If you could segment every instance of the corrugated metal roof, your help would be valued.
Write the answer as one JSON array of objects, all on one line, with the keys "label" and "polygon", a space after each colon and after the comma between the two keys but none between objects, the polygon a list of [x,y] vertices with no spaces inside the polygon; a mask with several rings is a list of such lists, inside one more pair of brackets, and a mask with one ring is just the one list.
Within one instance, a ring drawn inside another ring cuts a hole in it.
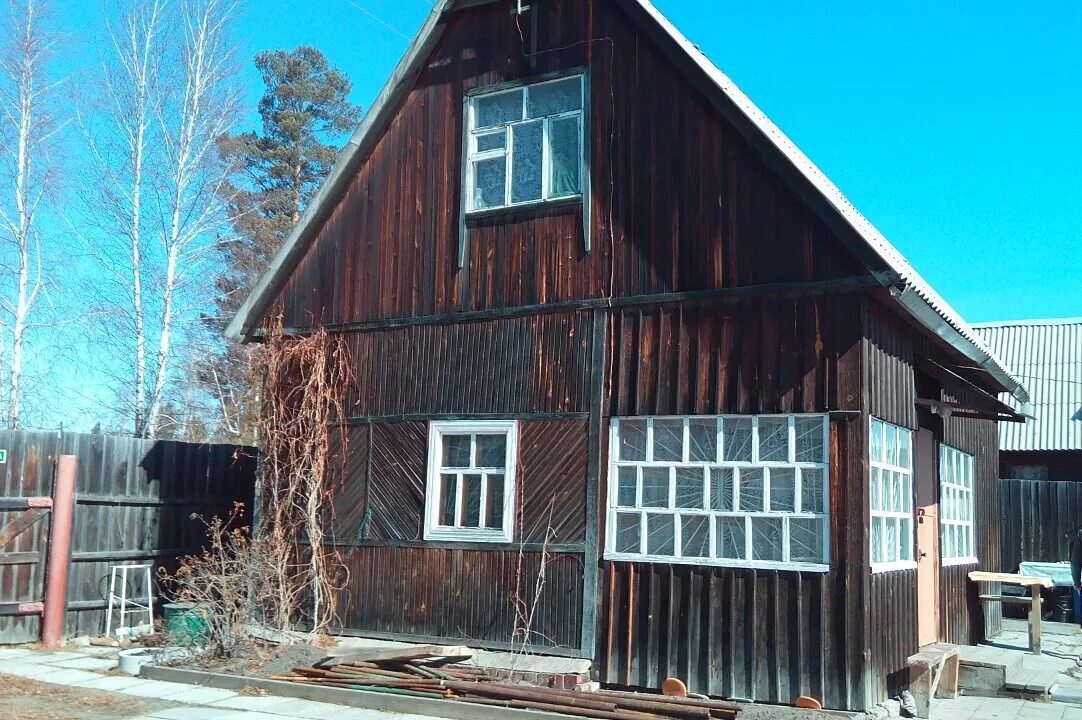
[{"label": "corrugated metal roof", "polygon": [[1034,419],[1025,424],[1001,423],[1001,450],[1082,450],[1082,318],[974,324],[974,329],[1009,368],[1010,372],[1024,383],[1032,399]]}]

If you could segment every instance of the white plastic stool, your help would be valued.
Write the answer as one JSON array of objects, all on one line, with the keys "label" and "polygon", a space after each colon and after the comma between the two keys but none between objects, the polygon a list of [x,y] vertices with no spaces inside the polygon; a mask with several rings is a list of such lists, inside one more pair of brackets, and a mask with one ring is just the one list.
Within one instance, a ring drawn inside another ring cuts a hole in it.
[{"label": "white plastic stool", "polygon": [[[130,627],[125,622],[125,616],[134,613],[146,613],[148,627],[153,628],[153,603],[152,564],[127,564],[111,566],[110,588],[108,602],[106,636],[111,636],[114,605],[119,601],[119,620],[117,626],[118,637],[124,634],[126,629],[130,634]],[[129,581],[129,573],[145,571],[146,592],[147,596],[145,600],[139,600],[128,597]],[[120,578],[120,594],[116,592],[118,574]]]}]

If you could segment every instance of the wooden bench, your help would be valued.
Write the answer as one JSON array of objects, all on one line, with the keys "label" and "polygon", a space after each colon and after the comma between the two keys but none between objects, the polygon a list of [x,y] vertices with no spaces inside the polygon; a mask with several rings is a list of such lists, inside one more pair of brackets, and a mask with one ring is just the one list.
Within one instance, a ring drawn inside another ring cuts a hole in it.
[{"label": "wooden bench", "polygon": [[1029,606],[1028,618],[1029,646],[1031,652],[1035,655],[1041,655],[1041,589],[1054,586],[1051,578],[1040,576],[1026,576],[1008,573],[998,573],[979,571],[969,572],[969,579],[977,583],[979,588],[982,583],[1003,583],[1028,587],[1030,591],[1029,597],[1023,597],[999,594],[985,593],[979,594],[980,601],[992,602],[1024,604]]},{"label": "wooden bench", "polygon": [[958,646],[942,643],[934,643],[921,648],[918,653],[908,658],[908,664],[910,672],[910,691],[914,698],[917,718],[929,718],[932,697],[957,698],[960,660],[960,650]]}]

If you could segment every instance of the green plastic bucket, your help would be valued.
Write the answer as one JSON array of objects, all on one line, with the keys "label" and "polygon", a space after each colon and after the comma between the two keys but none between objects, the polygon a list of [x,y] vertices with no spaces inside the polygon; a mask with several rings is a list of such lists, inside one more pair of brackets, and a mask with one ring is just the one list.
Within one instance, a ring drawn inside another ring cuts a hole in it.
[{"label": "green plastic bucket", "polygon": [[164,631],[168,643],[174,645],[187,646],[204,644],[209,637],[209,628],[205,617],[201,609],[194,603],[168,603],[163,606],[163,621]]}]

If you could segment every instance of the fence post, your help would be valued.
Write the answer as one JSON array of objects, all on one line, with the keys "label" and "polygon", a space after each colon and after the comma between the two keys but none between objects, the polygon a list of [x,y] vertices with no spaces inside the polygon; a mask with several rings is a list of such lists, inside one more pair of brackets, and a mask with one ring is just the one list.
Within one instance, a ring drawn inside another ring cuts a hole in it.
[{"label": "fence post", "polygon": [[67,589],[71,552],[71,541],[78,460],[76,455],[61,455],[58,460],[49,535],[48,558],[42,627],[42,644],[47,647],[58,647],[63,644],[67,599]]}]

